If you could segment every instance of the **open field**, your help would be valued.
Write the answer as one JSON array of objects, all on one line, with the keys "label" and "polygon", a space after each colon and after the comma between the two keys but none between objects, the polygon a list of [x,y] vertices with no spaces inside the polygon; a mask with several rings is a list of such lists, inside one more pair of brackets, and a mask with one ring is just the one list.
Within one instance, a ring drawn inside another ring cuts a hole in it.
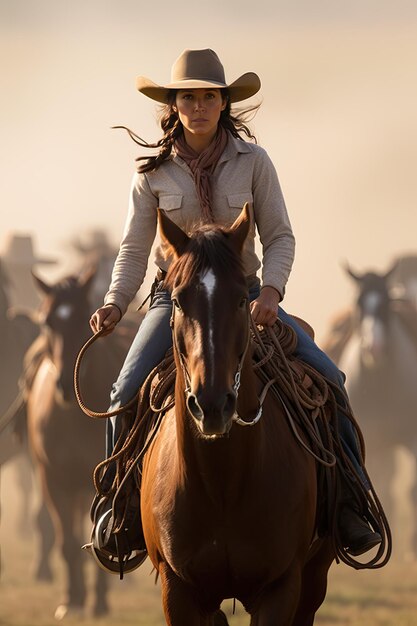
[{"label": "open field", "polygon": [[[315,623],[322,626],[417,626],[417,563],[400,564],[393,559],[384,569],[375,571],[355,571],[344,565],[334,565],[331,571],[327,598]],[[51,626],[57,623],[53,617],[55,609],[62,599],[62,592],[64,580],[61,562],[58,553],[54,557],[55,582],[51,585],[37,583],[31,578],[36,548],[36,536],[19,539],[15,531],[15,514],[9,473],[6,468],[2,475],[2,522],[0,532],[2,551],[2,571],[0,585],[0,626]],[[111,582],[110,600],[111,614],[105,619],[93,619],[87,615],[68,617],[65,621],[70,626],[81,624],[87,626],[163,626],[164,622],[160,605],[159,589],[148,560],[139,571],[129,575],[124,581],[119,581],[118,577],[109,575]],[[228,601],[223,607],[230,615],[229,621],[231,626],[249,625],[249,618],[238,603],[234,616],[232,601]],[[97,567],[86,558],[91,579]]]},{"label": "open field", "polygon": [[[417,565],[401,565],[392,563],[384,569],[374,572],[355,572],[343,565],[333,567],[327,598],[315,622],[322,626],[417,626]],[[31,579],[30,566],[33,550],[30,542],[20,543],[6,541],[3,550],[4,565],[0,590],[0,626],[51,626],[57,623],[53,616],[60,597],[62,586],[62,576],[57,562],[57,579],[53,585],[37,584]],[[94,619],[87,617],[81,620],[79,616],[68,618],[65,622],[70,626],[81,623],[86,626],[163,626],[164,622],[160,606],[159,589],[150,573],[150,566],[147,561],[140,571],[121,582],[114,576],[110,593],[111,615],[105,619]],[[230,626],[243,626],[249,624],[249,618],[238,604],[235,615],[229,618]],[[232,602],[226,602],[225,606],[228,612],[232,613]],[[94,567],[91,563],[91,572]]]}]

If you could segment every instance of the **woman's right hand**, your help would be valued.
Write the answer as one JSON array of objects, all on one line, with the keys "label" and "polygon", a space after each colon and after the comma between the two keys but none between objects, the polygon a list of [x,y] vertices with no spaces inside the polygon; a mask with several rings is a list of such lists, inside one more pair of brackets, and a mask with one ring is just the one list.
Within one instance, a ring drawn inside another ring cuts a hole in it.
[{"label": "woman's right hand", "polygon": [[107,335],[111,333],[114,329],[121,318],[121,313],[119,309],[116,305],[111,304],[107,304],[97,309],[95,313],[91,316],[90,321],[90,326],[94,333],[95,334],[104,327],[106,329],[103,335]]}]

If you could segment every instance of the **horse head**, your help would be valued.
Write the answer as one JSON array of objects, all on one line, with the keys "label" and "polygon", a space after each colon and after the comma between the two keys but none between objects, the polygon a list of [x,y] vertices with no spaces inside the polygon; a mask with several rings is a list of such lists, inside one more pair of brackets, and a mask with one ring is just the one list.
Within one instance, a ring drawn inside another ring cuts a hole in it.
[{"label": "horse head", "polygon": [[158,215],[161,236],[169,246],[174,258],[166,278],[166,284],[171,291],[173,304],[172,323],[174,351],[177,365],[177,383],[182,374],[183,396],[185,388],[186,407],[200,433],[205,437],[217,437],[226,435],[231,427],[236,408],[240,374],[249,343],[249,312],[248,290],[241,262],[241,251],[249,230],[250,221],[248,208],[246,204],[239,217],[229,229],[213,225],[199,228],[189,236],[159,210]]},{"label": "horse head", "polygon": [[395,270],[395,266],[391,267],[384,275],[371,271],[361,274],[354,272],[349,266],[345,266],[345,270],[354,281],[358,289],[356,304],[357,315],[361,345],[361,354],[362,362],[368,367],[374,367],[387,357],[387,351],[390,329],[391,308],[390,279]]},{"label": "horse head", "polygon": [[76,357],[80,348],[89,335],[89,327],[88,322],[91,312],[91,306],[89,300],[89,293],[94,277],[94,270],[86,274],[78,276],[69,276],[52,285],[48,284],[33,272],[33,277],[38,288],[44,296],[39,311],[39,321],[44,335],[49,356],[55,367],[57,374],[57,390],[62,399],[66,402],[75,402],[73,383],[73,374]]}]

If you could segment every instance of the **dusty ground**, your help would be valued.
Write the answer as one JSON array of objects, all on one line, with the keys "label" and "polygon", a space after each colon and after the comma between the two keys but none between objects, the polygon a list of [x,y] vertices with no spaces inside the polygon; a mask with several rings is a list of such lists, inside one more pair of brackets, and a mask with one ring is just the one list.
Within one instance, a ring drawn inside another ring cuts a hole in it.
[{"label": "dusty ground", "polygon": [[[372,572],[364,571],[354,571],[344,565],[333,566],[331,573],[327,598],[318,615],[316,623],[323,626],[417,626],[417,563],[399,563],[394,559],[384,569]],[[11,487],[11,474],[6,468],[2,476],[2,521],[0,535],[2,550],[2,572],[0,584],[0,626],[51,626],[55,624],[54,611],[61,598],[64,580],[61,562],[57,553],[54,558],[55,581],[52,585],[33,582],[32,569],[36,547],[35,535],[20,540],[14,530],[16,519],[16,510]],[[76,616],[67,618],[66,623],[70,626],[81,624],[87,626],[163,626],[164,622],[160,606],[159,586],[155,584],[148,560],[140,570],[130,575],[122,582],[110,575],[111,583],[110,599],[111,615],[105,619],[95,620],[88,616]],[[249,625],[249,618],[237,604],[235,616],[231,615],[232,603],[228,602],[223,606],[231,616],[229,619],[231,626]],[[96,569],[92,561],[88,566],[91,579]]]}]

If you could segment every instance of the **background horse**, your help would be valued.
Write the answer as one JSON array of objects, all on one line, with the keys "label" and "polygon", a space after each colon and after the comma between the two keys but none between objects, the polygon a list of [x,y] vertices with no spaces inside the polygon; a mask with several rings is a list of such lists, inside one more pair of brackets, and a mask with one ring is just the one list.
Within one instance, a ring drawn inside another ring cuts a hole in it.
[{"label": "background horse", "polygon": [[[104,427],[97,433],[97,425],[85,418],[76,400],[73,385],[73,373],[76,356],[80,348],[91,333],[88,322],[92,311],[88,296],[95,275],[91,273],[83,277],[71,276],[53,285],[49,285],[36,276],[36,282],[43,295],[40,313],[42,324],[42,336],[34,350],[36,363],[36,371],[28,391],[27,408],[30,447],[40,476],[43,494],[54,521],[56,534],[66,569],[67,581],[67,596],[57,609],[56,617],[61,618],[69,611],[80,611],[84,609],[86,598],[86,584],[84,574],[85,553],[80,550],[85,538],[83,526],[93,495],[91,479],[93,468],[104,456]],[[116,377],[128,346],[128,341],[117,332],[89,352],[82,377],[86,398],[93,405],[106,409],[112,382]],[[108,611],[106,597],[107,580],[103,571],[98,570],[94,614],[99,615]]]},{"label": "background horse", "polygon": [[[219,606],[224,598],[238,598],[252,616],[252,626],[310,626],[325,595],[328,569],[333,558],[329,542],[321,540],[314,541],[316,510],[316,470],[314,460],[299,444],[291,432],[282,407],[271,393],[265,396],[262,417],[251,429],[232,424],[236,411],[244,421],[254,420],[259,411],[259,385],[252,368],[250,348],[250,317],[247,288],[240,261],[240,253],[249,229],[247,206],[228,233],[214,228],[189,237],[163,214],[159,214],[161,234],[172,247],[177,258],[167,277],[174,305],[172,322],[176,367],[175,407],[164,416],[158,434],[144,460],[142,488],[142,511],[144,532],[149,555],[161,578],[164,613],[169,626],[204,626],[228,624]],[[237,381],[241,377],[239,396]]]},{"label": "background horse", "polygon": [[[39,333],[39,327],[34,319],[28,313],[11,310],[7,291],[10,284],[1,265],[0,266],[0,371],[2,386],[0,400],[0,430],[2,434],[0,452],[0,463],[4,463],[22,449],[18,441],[24,437],[21,427],[12,420],[14,413],[9,410],[19,395],[19,378],[22,372],[24,356],[28,348]],[[17,437],[8,437],[11,433],[16,433]]]},{"label": "background horse", "polygon": [[332,357],[347,376],[347,387],[352,404],[365,437],[367,453],[367,466],[384,505],[393,521],[394,532],[398,512],[392,501],[392,485],[395,472],[394,451],[397,446],[403,446],[417,456],[417,431],[416,427],[417,403],[417,311],[412,299],[403,299],[405,292],[402,285],[400,300],[396,296],[399,292],[396,276],[405,279],[397,261],[386,273],[369,272],[358,274],[347,268],[347,273],[357,286],[357,296],[354,308],[340,317],[324,342],[323,348]]},{"label": "background horse", "polygon": [[20,391],[18,382],[23,368],[23,360],[27,349],[39,333],[39,328],[35,320],[26,312],[11,309],[9,305],[9,296],[8,291],[11,285],[1,263],[0,266],[0,377],[1,383],[0,406],[0,466],[14,460],[15,473],[22,496],[19,501],[20,509],[18,520],[18,526],[21,534],[28,533],[29,526],[32,480],[31,467],[27,447],[26,425],[25,421],[16,419],[16,407],[20,404]]}]

